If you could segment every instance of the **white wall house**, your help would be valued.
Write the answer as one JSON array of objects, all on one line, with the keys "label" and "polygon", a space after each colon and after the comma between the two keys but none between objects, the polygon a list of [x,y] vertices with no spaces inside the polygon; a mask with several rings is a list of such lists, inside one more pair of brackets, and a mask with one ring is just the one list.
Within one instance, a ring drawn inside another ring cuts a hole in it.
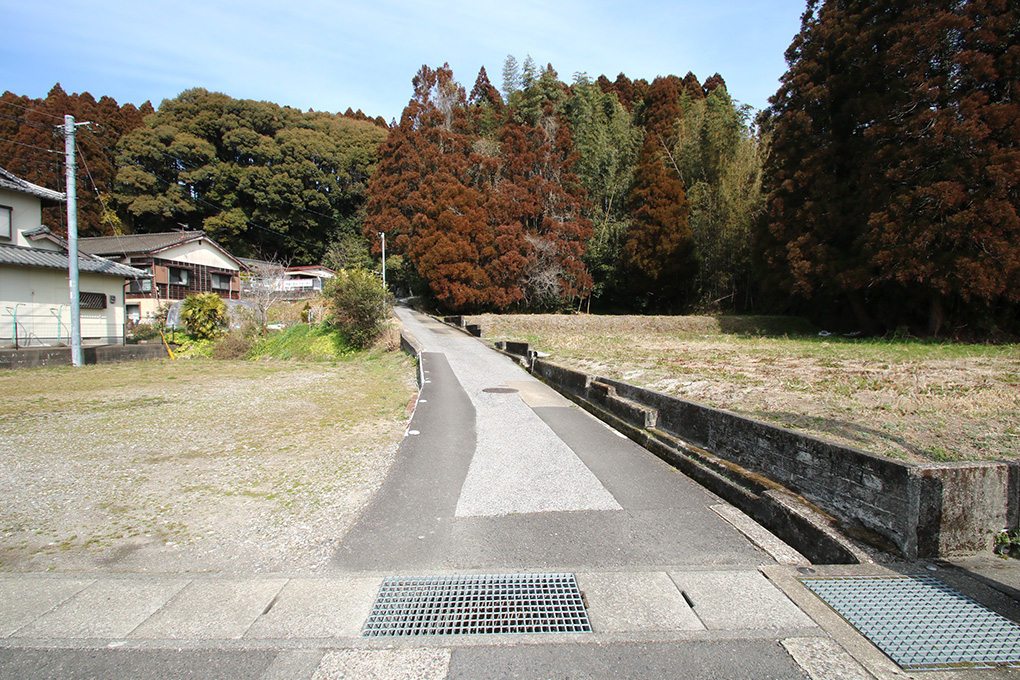
[{"label": "white wall house", "polygon": [[[338,273],[331,268],[319,265],[309,266],[286,266],[273,262],[248,258],[238,258],[247,271],[242,273],[242,291],[248,291],[261,284],[266,285],[273,290],[297,295],[288,297],[312,297],[322,291],[326,281]],[[262,280],[267,276],[269,280]]]},{"label": "white wall house", "polygon": [[[42,225],[42,206],[66,202],[64,194],[27,182],[0,168],[0,347],[19,347],[70,344],[70,305],[67,243]],[[118,344],[123,342],[125,333],[125,313],[124,296],[125,282],[146,274],[141,271],[101,258],[79,252],[80,318],[82,341],[96,344]]]},{"label": "white wall house", "polygon": [[131,283],[126,291],[128,323],[150,322],[160,304],[177,302],[194,293],[214,292],[226,300],[236,300],[240,298],[241,284],[239,274],[242,267],[240,261],[199,230],[198,231],[139,234],[79,239],[79,248],[83,251],[125,264],[146,272],[145,278]]}]

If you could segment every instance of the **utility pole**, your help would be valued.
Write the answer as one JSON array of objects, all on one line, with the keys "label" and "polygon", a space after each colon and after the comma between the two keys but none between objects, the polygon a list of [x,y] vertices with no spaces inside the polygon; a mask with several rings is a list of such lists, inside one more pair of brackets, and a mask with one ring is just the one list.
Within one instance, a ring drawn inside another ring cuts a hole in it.
[{"label": "utility pole", "polygon": [[385,232],[380,232],[381,237],[382,241],[382,280],[385,291],[386,288],[386,236]]},{"label": "utility pole", "polygon": [[83,366],[83,357],[81,341],[79,273],[78,264],[76,191],[75,176],[76,172],[75,151],[75,121],[73,115],[65,115],[63,130],[65,141],[67,217],[68,221],[68,261],[70,296],[70,325],[72,365],[78,367]]}]

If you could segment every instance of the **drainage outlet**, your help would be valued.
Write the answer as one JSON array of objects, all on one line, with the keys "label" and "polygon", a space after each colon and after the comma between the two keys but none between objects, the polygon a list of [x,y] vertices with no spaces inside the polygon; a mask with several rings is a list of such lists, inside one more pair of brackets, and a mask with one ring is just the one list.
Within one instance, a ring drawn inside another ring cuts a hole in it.
[{"label": "drainage outlet", "polygon": [[1020,666],[1020,627],[931,576],[912,575],[882,577],[800,578],[801,582],[838,613],[901,667],[910,670],[939,670]]},{"label": "drainage outlet", "polygon": [[486,393],[495,394],[511,394],[519,392],[516,388],[503,387],[492,387],[488,388],[483,388],[482,392]]},{"label": "drainage outlet", "polygon": [[488,575],[388,578],[384,580],[370,615],[362,631],[362,637],[501,634],[510,633],[583,633],[592,631],[581,593],[572,574],[527,574],[523,575]]}]

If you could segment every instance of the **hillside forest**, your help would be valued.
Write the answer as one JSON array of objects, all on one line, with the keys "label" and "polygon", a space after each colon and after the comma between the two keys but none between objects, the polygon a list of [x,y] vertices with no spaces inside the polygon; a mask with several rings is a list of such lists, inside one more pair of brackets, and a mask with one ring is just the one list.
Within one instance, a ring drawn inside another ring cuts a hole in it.
[{"label": "hillside forest", "polygon": [[[41,186],[63,189],[62,142],[53,132],[67,112],[92,124],[79,130],[79,232],[86,236],[199,228],[236,255],[342,268],[378,266],[382,234],[386,235],[388,277],[398,292],[421,294],[446,311],[742,312],[803,314],[832,328],[878,334],[904,330],[927,335],[994,339],[1020,330],[1020,102],[1020,9],[1006,0],[810,1],[786,57],[788,68],[766,110],[757,112],[735,100],[722,76],[666,75],[649,80],[575,74],[567,81],[550,66],[508,56],[496,87],[483,67],[472,81],[459,81],[448,66],[423,66],[412,79],[412,97],[399,119],[387,122],[350,109],[342,114],[300,110],[193,88],[152,108],[53,89],[41,100],[5,92],[0,99],[0,166]],[[48,209],[45,220],[56,232],[65,227],[59,209]]]}]

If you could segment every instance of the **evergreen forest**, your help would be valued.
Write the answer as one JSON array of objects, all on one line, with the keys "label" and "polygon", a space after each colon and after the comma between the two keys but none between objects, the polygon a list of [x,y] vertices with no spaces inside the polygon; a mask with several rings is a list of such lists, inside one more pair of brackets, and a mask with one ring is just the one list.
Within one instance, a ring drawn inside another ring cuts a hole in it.
[{"label": "evergreen forest", "polygon": [[[0,166],[41,186],[63,189],[62,145],[53,132],[67,112],[92,124],[79,132],[79,232],[88,235],[201,229],[236,255],[345,268],[377,266],[385,233],[388,277],[397,291],[425,296],[442,311],[569,311],[653,313],[797,313],[838,330],[993,339],[1020,333],[1020,8],[1007,0],[810,0],[786,57],[788,68],[766,111],[741,105],[719,73],[702,80],[692,73],[640,79],[558,75],[552,65],[508,56],[495,84],[483,67],[474,79],[460,82],[448,66],[423,66],[411,81],[411,98],[399,119],[389,122],[349,109],[343,114],[299,110],[193,88],[152,108],[64,92],[58,85],[42,100],[5,92],[0,99]],[[46,224],[58,232],[64,220],[58,209],[47,209]]]}]

